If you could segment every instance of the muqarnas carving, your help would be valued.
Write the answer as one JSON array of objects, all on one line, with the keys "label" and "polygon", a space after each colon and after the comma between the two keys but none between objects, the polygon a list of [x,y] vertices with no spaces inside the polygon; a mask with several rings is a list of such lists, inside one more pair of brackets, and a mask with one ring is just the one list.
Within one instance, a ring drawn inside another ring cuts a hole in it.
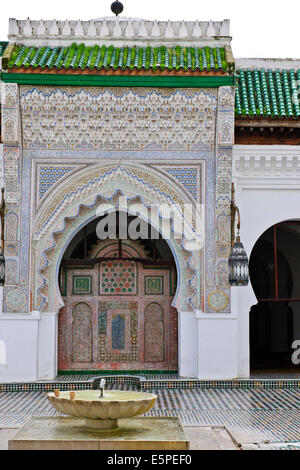
[{"label": "muqarnas carving", "polygon": [[[47,87],[38,88],[21,86],[21,108],[23,123],[23,143],[25,149],[122,150],[210,150],[214,149],[216,102],[216,89],[176,89],[114,88],[65,88],[54,89]],[[33,110],[39,109],[38,114]]]}]

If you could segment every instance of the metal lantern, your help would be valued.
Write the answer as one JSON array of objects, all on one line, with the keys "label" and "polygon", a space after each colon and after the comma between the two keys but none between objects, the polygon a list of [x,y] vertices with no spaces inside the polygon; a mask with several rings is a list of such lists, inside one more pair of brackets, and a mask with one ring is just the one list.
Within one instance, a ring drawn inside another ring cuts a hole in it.
[{"label": "metal lantern", "polygon": [[233,246],[229,259],[229,284],[232,286],[247,286],[249,283],[249,267],[248,258],[243,245],[240,241],[240,237],[237,237],[236,241]]},{"label": "metal lantern", "polygon": [[1,228],[1,237],[0,258],[0,287],[3,287],[5,283],[5,259],[3,251],[4,251],[4,225],[5,207],[4,192],[4,188],[2,188],[2,199],[0,208]]},{"label": "metal lantern", "polygon": [[[240,212],[238,208],[235,203],[235,191],[234,184],[232,184],[232,192],[231,215],[231,234],[232,248],[228,263],[229,267],[229,284],[232,286],[247,286],[249,283],[249,263],[247,255],[243,245],[241,242],[239,234],[240,232]],[[238,231],[236,239],[235,238],[235,220],[236,212],[238,215],[237,231]]]},{"label": "metal lantern", "polygon": [[3,287],[5,283],[5,260],[3,252],[1,248],[0,249],[0,287]]}]

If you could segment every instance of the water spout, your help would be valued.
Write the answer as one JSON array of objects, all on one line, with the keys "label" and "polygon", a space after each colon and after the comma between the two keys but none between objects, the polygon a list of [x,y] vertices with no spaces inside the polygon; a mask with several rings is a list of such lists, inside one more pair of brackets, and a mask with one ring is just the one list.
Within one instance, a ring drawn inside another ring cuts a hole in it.
[{"label": "water spout", "polygon": [[101,391],[100,397],[98,398],[103,398],[104,396],[104,390],[106,382],[105,379],[101,379],[99,388]]}]

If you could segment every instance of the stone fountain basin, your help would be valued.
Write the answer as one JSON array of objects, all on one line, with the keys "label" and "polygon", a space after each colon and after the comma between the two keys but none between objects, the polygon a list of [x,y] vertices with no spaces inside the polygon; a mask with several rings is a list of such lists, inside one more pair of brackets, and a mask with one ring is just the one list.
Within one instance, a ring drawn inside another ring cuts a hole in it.
[{"label": "stone fountain basin", "polygon": [[54,393],[48,393],[47,397],[53,407],[58,411],[64,414],[69,415],[74,417],[85,418],[89,420],[116,420],[124,418],[129,418],[144,414],[154,406],[157,396],[153,394],[140,392],[128,391],[104,391],[104,397],[100,399],[100,390],[86,390],[82,391],[75,391],[75,399],[70,399],[70,392],[62,391],[57,398]]}]

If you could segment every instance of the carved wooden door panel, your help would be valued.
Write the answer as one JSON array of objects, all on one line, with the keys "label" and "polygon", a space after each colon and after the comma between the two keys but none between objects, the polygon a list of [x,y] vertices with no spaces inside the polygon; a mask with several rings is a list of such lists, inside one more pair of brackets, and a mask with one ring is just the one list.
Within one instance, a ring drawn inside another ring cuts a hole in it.
[{"label": "carved wooden door panel", "polygon": [[98,315],[98,303],[94,288],[98,281],[97,273],[95,269],[81,269],[67,269],[62,271],[61,290],[65,306],[59,313],[58,322],[58,370],[91,370],[95,368],[95,363],[97,360],[97,339],[94,326],[97,321]]},{"label": "carved wooden door panel", "polygon": [[175,288],[175,268],[145,268],[141,263],[116,259],[110,262],[103,262],[91,269],[66,269],[63,274],[64,280],[62,290],[65,306],[59,314],[59,370],[177,370],[177,311],[171,306]]},{"label": "carved wooden door panel", "polygon": [[73,308],[72,315],[73,319],[72,326],[72,363],[81,362],[85,362],[87,363],[92,362],[92,316],[91,309],[89,305],[85,303],[79,303]]},{"label": "carved wooden door panel", "polygon": [[165,313],[163,309],[160,304],[156,303],[152,303],[147,306],[145,311],[144,330],[144,357],[145,363],[161,363],[165,362]]}]

